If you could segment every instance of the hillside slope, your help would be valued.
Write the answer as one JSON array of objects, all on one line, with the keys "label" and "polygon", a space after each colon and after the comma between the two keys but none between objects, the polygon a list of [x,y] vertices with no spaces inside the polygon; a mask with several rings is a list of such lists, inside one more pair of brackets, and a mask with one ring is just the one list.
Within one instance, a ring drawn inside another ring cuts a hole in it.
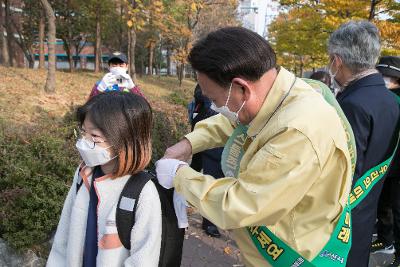
[{"label": "hillside slope", "polygon": [[[61,117],[74,105],[84,104],[95,82],[101,78],[103,74],[97,74],[85,72],[70,73],[62,72],[56,72],[56,90],[55,94],[46,94],[43,90],[47,74],[46,70],[39,70],[12,68],[7,68],[0,66],[0,118],[18,123],[23,123],[34,124],[40,115],[44,112],[53,117]],[[141,77],[137,83],[143,91],[155,111],[162,111],[168,115],[187,121],[186,110],[182,103],[188,102],[192,94],[195,83],[191,81],[185,81],[180,89],[177,79],[174,77]]]}]

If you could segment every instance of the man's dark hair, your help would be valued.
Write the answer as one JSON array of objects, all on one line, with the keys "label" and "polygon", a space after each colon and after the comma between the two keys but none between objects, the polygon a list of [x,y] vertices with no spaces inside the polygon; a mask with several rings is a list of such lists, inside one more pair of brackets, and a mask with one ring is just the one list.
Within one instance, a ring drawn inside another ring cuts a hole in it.
[{"label": "man's dark hair", "polygon": [[123,176],[128,174],[132,175],[141,171],[147,166],[150,161],[152,152],[151,140],[152,124],[152,110],[148,102],[142,97],[132,93],[112,91],[103,93],[95,96],[90,99],[82,106],[77,109],[77,119],[80,127],[82,126],[87,116],[95,127],[101,131],[109,144],[115,155],[119,155],[116,159],[118,162],[115,170],[113,170],[113,178]]},{"label": "man's dark hair", "polygon": [[234,77],[241,77],[253,81],[260,79],[263,74],[276,66],[276,54],[266,40],[256,33],[241,27],[226,27],[210,33],[205,37],[196,42],[189,55],[188,59],[194,70],[202,73],[218,84],[223,87],[228,87]]},{"label": "man's dark hair", "polygon": [[115,64],[119,64],[126,63],[120,59],[116,58],[113,58],[108,61],[108,65]]}]

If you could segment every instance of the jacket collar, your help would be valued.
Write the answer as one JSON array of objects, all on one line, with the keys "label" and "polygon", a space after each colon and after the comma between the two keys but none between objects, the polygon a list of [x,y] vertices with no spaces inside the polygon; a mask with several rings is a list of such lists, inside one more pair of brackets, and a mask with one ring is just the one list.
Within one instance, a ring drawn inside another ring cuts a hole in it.
[{"label": "jacket collar", "polygon": [[[85,186],[88,190],[89,192],[93,173],[93,168],[87,166],[83,164],[81,164],[79,168],[79,175],[82,179]],[[96,179],[96,182],[100,182],[106,180],[106,179],[110,179],[111,175],[110,174],[106,174]]]},{"label": "jacket collar", "polygon": [[364,87],[375,86],[385,86],[382,76],[380,73],[376,73],[367,76],[358,80],[353,83],[349,84],[342,92],[338,93],[337,98],[339,100],[343,99],[347,96],[351,94],[353,92],[359,90]]},{"label": "jacket collar", "polygon": [[261,108],[255,117],[250,123],[247,131],[247,135],[253,138],[261,131],[284,99],[293,85],[296,79],[295,75],[290,72],[281,66],[279,72]]}]

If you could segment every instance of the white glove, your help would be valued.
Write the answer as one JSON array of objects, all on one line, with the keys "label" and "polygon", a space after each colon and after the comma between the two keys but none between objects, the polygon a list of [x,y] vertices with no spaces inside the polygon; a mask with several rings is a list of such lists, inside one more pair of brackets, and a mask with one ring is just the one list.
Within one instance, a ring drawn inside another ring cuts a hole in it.
[{"label": "white glove", "polygon": [[178,223],[178,227],[181,228],[186,228],[190,225],[188,224],[187,209],[187,203],[184,197],[180,194],[175,191],[174,190],[173,198],[173,202],[176,215]]},{"label": "white glove", "polygon": [[156,168],[157,178],[159,182],[159,184],[163,186],[164,188],[169,189],[173,187],[173,178],[175,177],[177,169],[178,169],[179,165],[188,165],[187,163],[176,159],[160,159],[162,160],[158,160],[155,164]]},{"label": "white glove", "polygon": [[129,74],[124,74],[120,76],[124,79],[123,82],[123,87],[127,89],[132,89],[135,85],[132,80]]},{"label": "white glove", "polygon": [[106,91],[107,88],[112,88],[114,84],[117,84],[116,76],[110,72],[111,73],[107,73],[102,79],[98,85],[97,88],[100,92],[102,92]]}]

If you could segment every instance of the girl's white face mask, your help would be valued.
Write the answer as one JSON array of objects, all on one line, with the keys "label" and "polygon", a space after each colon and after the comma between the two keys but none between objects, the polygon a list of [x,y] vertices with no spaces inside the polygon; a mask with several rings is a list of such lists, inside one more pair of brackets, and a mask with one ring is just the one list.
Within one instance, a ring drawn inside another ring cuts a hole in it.
[{"label": "girl's white face mask", "polygon": [[76,143],[76,147],[78,150],[82,158],[86,165],[86,166],[93,167],[103,165],[107,163],[116,157],[111,158],[110,153],[107,149],[110,147],[105,148],[97,145],[91,145],[90,141],[87,140],[83,138],[80,138]]},{"label": "girl's white face mask", "polygon": [[220,107],[217,107],[213,101],[210,108],[215,111],[215,112],[220,113],[227,118],[232,123],[234,123],[239,124],[240,122],[238,116],[239,113],[243,107],[246,102],[245,100],[237,112],[234,112],[229,109],[228,106],[227,106],[230,99],[231,91],[232,87],[232,83],[231,82],[229,90],[228,97],[224,106]]}]

